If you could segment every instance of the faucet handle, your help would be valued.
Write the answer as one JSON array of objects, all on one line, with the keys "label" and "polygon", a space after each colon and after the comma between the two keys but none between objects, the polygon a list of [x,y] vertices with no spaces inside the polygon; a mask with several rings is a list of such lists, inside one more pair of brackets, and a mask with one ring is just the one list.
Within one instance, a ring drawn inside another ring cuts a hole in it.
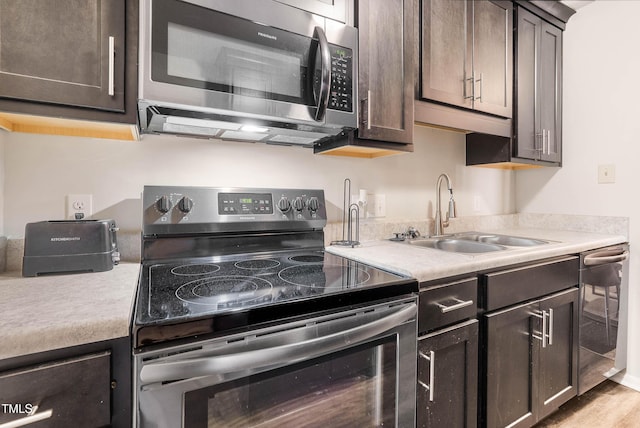
[{"label": "faucet handle", "polygon": [[410,226],[405,233],[405,237],[406,236],[411,239],[413,239],[421,236],[420,232],[415,228],[411,226]]}]

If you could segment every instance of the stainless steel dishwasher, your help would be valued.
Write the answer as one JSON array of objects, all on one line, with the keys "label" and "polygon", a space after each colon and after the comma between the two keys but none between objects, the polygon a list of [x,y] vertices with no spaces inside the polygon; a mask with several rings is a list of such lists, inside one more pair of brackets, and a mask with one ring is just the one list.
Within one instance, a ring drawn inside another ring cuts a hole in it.
[{"label": "stainless steel dishwasher", "polygon": [[578,395],[583,394],[606,379],[626,368],[628,280],[628,266],[629,248],[627,243],[581,253],[580,261],[579,372],[578,383]]}]

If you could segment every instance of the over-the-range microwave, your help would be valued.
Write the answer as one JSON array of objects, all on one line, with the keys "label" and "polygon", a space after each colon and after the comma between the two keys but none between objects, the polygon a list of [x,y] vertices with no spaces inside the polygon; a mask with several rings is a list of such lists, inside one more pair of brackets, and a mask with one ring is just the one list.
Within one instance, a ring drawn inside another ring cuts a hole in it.
[{"label": "over-the-range microwave", "polygon": [[257,141],[278,144],[313,146],[316,141],[343,136],[357,126],[357,28],[272,0],[142,0],[140,10],[139,103],[139,124],[142,133],[164,133],[242,141]]}]

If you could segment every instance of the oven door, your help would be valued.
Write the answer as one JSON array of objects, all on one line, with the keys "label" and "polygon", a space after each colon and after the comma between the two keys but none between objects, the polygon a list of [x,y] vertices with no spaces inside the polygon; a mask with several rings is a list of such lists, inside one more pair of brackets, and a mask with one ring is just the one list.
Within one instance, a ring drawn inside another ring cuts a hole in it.
[{"label": "oven door", "polygon": [[417,311],[416,299],[412,297],[393,302],[311,319],[231,337],[136,356],[137,425],[144,427],[239,427],[330,426],[336,427],[373,426],[409,427],[415,425],[415,410]]},{"label": "oven door", "polygon": [[271,117],[313,124],[333,123],[327,109],[353,116],[353,94],[354,52],[350,47],[339,44],[344,33],[352,33],[354,45],[357,32],[343,25],[326,26],[325,19],[279,3],[247,1],[193,0],[189,2],[174,0],[145,0],[142,6],[142,17],[140,98],[176,108],[188,106],[219,114],[230,112],[249,116]]}]

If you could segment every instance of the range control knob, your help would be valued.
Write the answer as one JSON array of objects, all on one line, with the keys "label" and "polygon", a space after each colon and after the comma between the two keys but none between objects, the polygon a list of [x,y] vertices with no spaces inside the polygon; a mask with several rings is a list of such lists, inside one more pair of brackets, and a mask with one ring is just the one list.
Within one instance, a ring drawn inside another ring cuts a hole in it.
[{"label": "range control knob", "polygon": [[183,196],[178,203],[178,209],[185,214],[190,212],[193,207],[193,202],[189,197]]},{"label": "range control knob", "polygon": [[307,206],[310,211],[312,212],[316,212],[319,208],[319,202],[317,197],[311,197],[307,202]]},{"label": "range control knob", "polygon": [[291,207],[291,204],[287,197],[283,196],[284,197],[281,197],[277,204],[277,208],[283,213],[285,213],[289,211]]},{"label": "range control knob", "polygon": [[172,205],[170,200],[168,196],[164,195],[166,196],[161,196],[156,202],[156,207],[159,212],[163,214],[166,214],[170,210]]},{"label": "range control knob", "polygon": [[302,197],[296,197],[293,202],[293,207],[296,211],[300,212],[304,209],[305,205],[305,203]]}]

